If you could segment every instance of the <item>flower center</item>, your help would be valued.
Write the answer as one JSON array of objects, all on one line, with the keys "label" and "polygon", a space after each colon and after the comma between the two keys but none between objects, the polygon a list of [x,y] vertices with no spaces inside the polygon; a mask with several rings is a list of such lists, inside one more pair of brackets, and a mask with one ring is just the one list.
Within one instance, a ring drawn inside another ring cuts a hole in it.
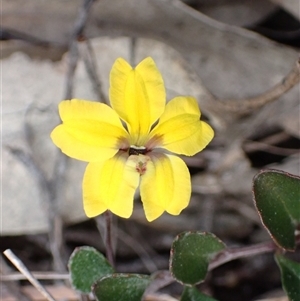
[{"label": "flower center", "polygon": [[130,145],[129,152],[129,156],[134,155],[139,155],[139,154],[143,155],[147,153],[147,149],[145,147],[141,146],[142,147],[132,145],[131,147]]}]

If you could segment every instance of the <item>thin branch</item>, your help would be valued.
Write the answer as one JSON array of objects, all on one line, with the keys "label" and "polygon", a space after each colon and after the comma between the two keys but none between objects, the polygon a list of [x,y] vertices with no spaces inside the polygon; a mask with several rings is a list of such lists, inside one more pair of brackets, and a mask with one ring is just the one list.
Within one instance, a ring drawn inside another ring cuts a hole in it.
[{"label": "thin branch", "polygon": [[130,40],[130,44],[129,48],[130,47],[129,51],[130,53],[130,57],[129,61],[132,66],[136,65],[137,61],[136,63],[136,58],[137,54],[136,56],[137,46],[136,48],[137,41],[136,37],[131,37]]},{"label": "thin branch", "polygon": [[[25,294],[21,292],[19,288],[19,284],[15,282],[6,282],[5,284],[3,283],[0,284],[0,298],[2,295],[1,293],[3,289],[6,289],[16,300],[23,301],[31,301]],[[2,282],[10,271],[12,270],[11,267],[8,266],[3,257],[1,253],[0,256],[0,281]],[[19,275],[21,275],[26,279],[22,274]]]},{"label": "thin branch", "polygon": [[74,76],[77,65],[78,59],[79,57],[78,42],[83,34],[84,29],[88,18],[89,11],[91,7],[95,0],[83,0],[83,4],[79,11],[77,19],[74,25],[74,28],[72,33],[70,42],[69,47],[69,61],[67,74],[66,89],[65,95],[64,99],[71,99],[73,92]]},{"label": "thin branch", "polygon": [[157,267],[153,260],[151,258],[147,251],[144,247],[143,244],[124,231],[120,228],[118,228],[118,238],[135,252],[140,258],[147,270],[151,273],[155,271],[157,271]]},{"label": "thin branch", "polygon": [[[50,228],[49,233],[50,250],[53,257],[53,264],[56,271],[64,271],[65,267],[61,253],[62,253],[63,239],[63,221],[58,209],[58,205],[61,200],[59,193],[61,190],[60,188],[64,182],[65,169],[68,159],[65,155],[59,154],[55,165],[53,178],[47,186],[48,188],[50,202],[48,203],[51,207],[49,211]],[[89,10],[94,0],[84,0],[75,23],[71,39],[69,50],[70,54],[67,76],[65,99],[68,99],[72,97],[73,91],[74,76],[78,60],[78,50],[77,39],[82,35],[87,19]]]},{"label": "thin branch", "polygon": [[[9,151],[19,160],[24,164],[35,177],[40,189],[44,192],[43,195],[45,199],[44,204],[46,206],[45,211],[48,215],[49,229],[49,237],[50,251],[53,259],[53,263],[55,270],[60,271],[64,271],[65,269],[63,261],[61,254],[62,244],[62,221],[57,209],[55,196],[57,193],[53,188],[53,183],[47,180],[45,175],[41,168],[36,163],[33,157],[29,154],[24,152],[23,150],[10,147],[8,147]],[[61,169],[62,164],[60,164]]]},{"label": "thin branch", "polygon": [[49,241],[50,249],[53,259],[53,267],[55,271],[62,272],[66,270],[63,253],[63,248],[64,244],[63,239],[63,224],[62,217],[59,211],[56,209],[53,213],[50,222],[51,222],[49,231],[48,235],[49,237]]},{"label": "thin branch", "polygon": [[[38,272],[31,272],[31,273],[35,279],[40,280],[68,280],[71,278],[70,277],[69,273],[46,272],[40,272],[36,271]],[[20,273],[15,272],[13,273],[9,273],[2,275],[1,276],[1,281],[6,281],[4,282],[13,281],[25,280],[27,279],[26,276]]]},{"label": "thin branch", "polygon": [[99,101],[107,104],[109,103],[107,98],[103,91],[102,86],[102,84],[99,77],[97,73],[97,66],[95,54],[93,50],[92,44],[88,38],[86,38],[85,41],[86,42],[81,45],[85,47],[81,50],[87,50],[85,51],[81,51],[81,55],[83,59],[88,76],[89,76],[93,86],[93,88],[98,97]]},{"label": "thin branch", "polygon": [[43,173],[43,172],[36,163],[33,158],[30,154],[26,153],[21,149],[8,146],[7,147],[7,148],[12,155],[26,166],[29,170],[35,177],[37,180],[42,191],[47,191],[49,190],[49,186],[47,181]]},{"label": "thin branch", "polygon": [[28,34],[18,30],[16,30],[9,28],[2,28],[4,27],[0,28],[0,34],[1,40],[19,40],[24,41],[31,44],[43,47],[59,47],[63,49],[65,49],[65,45],[55,42],[51,41],[47,41]]},{"label": "thin branch", "polygon": [[243,149],[248,153],[259,151],[263,151],[277,155],[286,156],[294,155],[295,154],[299,153],[299,149],[285,148],[267,144],[259,141],[254,141],[248,140],[248,142],[247,140],[243,146]]},{"label": "thin branch", "polygon": [[256,97],[251,98],[247,99],[233,100],[217,100],[219,104],[223,106],[225,110],[235,113],[238,115],[244,115],[249,113],[260,108],[268,103],[273,102],[295,86],[297,84],[300,82],[300,58],[296,63],[293,68],[285,78],[279,83],[264,93],[261,94]]},{"label": "thin branch", "polygon": [[73,90],[73,85],[75,72],[77,65],[79,55],[78,52],[77,42],[75,41],[73,41],[69,49],[68,63],[68,67],[66,79],[66,89],[65,94],[63,98],[66,99],[70,99],[72,98]]},{"label": "thin branch", "polygon": [[3,253],[12,263],[28,280],[48,301],[55,301],[55,300],[49,292],[42,286],[38,280],[34,278],[34,277],[31,273],[17,256],[9,249],[8,249],[3,252]]}]

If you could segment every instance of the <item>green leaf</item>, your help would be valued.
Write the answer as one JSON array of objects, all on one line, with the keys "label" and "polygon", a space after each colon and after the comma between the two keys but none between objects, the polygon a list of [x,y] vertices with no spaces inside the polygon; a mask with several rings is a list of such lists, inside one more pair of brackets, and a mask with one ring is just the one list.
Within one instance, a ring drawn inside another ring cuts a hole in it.
[{"label": "green leaf", "polygon": [[260,215],[263,223],[276,243],[284,249],[293,250],[295,249],[295,231],[296,227],[300,222],[300,178],[281,171],[271,170],[264,170],[254,177],[253,189],[255,204]]},{"label": "green leaf", "polygon": [[97,281],[93,287],[93,292],[96,297],[98,301],[141,301],[143,294],[147,287],[150,283],[150,277],[145,275],[131,274],[113,274]]},{"label": "green leaf", "polygon": [[197,232],[183,232],[176,237],[172,244],[170,262],[170,270],[174,278],[181,283],[188,285],[194,285],[204,280],[206,276],[209,262],[215,255],[217,253],[225,248],[224,243],[211,233]]},{"label": "green leaf", "polygon": [[283,287],[286,293],[290,300],[291,301],[296,301],[300,300],[300,264],[290,260],[281,255],[276,254],[278,255],[275,255],[275,259],[280,269],[281,273],[281,278]]},{"label": "green leaf", "polygon": [[181,297],[180,301],[217,301],[217,300],[200,292],[194,287],[185,287],[185,288]]},{"label": "green leaf", "polygon": [[97,280],[104,276],[114,273],[114,270],[104,256],[92,247],[84,246],[82,247],[76,248],[70,257],[68,265],[71,277],[71,281],[72,285],[75,289],[85,293],[91,292],[91,288],[93,283]]}]

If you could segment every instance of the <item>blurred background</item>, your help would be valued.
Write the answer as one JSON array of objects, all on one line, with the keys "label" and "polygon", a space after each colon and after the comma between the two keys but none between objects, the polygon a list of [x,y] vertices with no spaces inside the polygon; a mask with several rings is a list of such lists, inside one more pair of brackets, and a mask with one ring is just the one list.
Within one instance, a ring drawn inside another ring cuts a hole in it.
[{"label": "blurred background", "polygon": [[[151,223],[147,222],[137,196],[133,216],[128,220],[114,218],[118,272],[147,273],[168,269],[169,249],[175,236],[184,230],[200,230],[214,233],[230,247],[245,246],[269,240],[269,235],[262,225],[252,200],[252,178],[260,169],[273,168],[300,175],[299,151],[300,147],[300,105],[299,71],[295,69],[300,47],[300,16],[298,0],[78,0],[1,0],[1,102],[2,107],[1,222],[1,251],[11,248],[31,271],[67,273],[67,259],[76,246],[91,245],[104,253],[104,246],[100,235],[103,222],[101,216],[96,220],[86,218],[82,208],[81,182],[86,164],[63,156],[50,140],[50,132],[60,122],[56,107],[62,99],[78,98],[99,101],[108,103],[109,72],[115,59],[122,56],[134,65],[147,56],[153,57],[164,78],[168,100],[177,95],[191,95],[198,99],[203,119],[213,125],[216,135],[212,143],[202,152],[191,158],[183,157],[189,167],[192,176],[193,192],[189,207],[178,217],[166,215]],[[270,253],[228,263],[214,270],[200,287],[220,301],[251,300],[273,300],[277,295],[282,296],[279,271]],[[26,282],[15,282],[12,290],[12,281],[2,281],[1,285],[3,293],[2,300],[26,300],[22,287]],[[182,287],[175,284],[165,290],[171,301],[177,299]],[[12,273],[11,265],[2,258],[1,275]],[[72,295],[63,300],[80,300]],[[293,256],[299,259],[299,249]]]}]

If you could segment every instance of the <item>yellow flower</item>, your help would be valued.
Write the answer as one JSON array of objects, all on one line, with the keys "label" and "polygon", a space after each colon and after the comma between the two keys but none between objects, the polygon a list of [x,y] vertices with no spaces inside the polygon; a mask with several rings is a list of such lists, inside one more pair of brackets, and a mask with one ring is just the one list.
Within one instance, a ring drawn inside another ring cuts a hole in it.
[{"label": "yellow flower", "polygon": [[154,62],[151,58],[146,58],[133,69],[124,59],[120,58],[113,65],[110,75],[110,102],[112,107],[102,103],[75,99],[60,102],[59,113],[63,123],[56,127],[51,134],[52,140],[64,153],[73,158],[89,162],[83,180],[83,191],[84,209],[88,217],[94,217],[108,210],[121,217],[127,218],[131,216],[133,209],[134,194],[140,183],[141,197],[147,220],[151,221],[157,218],[165,211],[173,215],[178,215],[189,203],[191,191],[191,185],[189,171],[183,160],[169,152],[191,156],[200,151],[212,140],[214,133],[211,127],[206,123],[200,120],[200,111],[196,100],[191,97],[177,97],[166,103],[165,89],[162,77]]}]

